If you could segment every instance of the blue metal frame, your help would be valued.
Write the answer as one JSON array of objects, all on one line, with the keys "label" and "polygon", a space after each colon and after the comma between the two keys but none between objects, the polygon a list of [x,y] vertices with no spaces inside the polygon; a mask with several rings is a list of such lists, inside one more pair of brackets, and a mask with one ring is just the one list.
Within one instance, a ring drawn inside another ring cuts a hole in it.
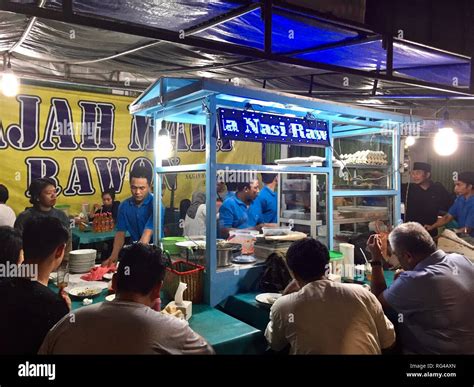
[{"label": "blue metal frame", "polygon": [[[218,107],[244,108],[251,100],[255,111],[290,114],[303,118],[305,112],[316,112],[316,116],[329,120],[329,132],[332,145],[335,138],[373,133],[377,133],[395,123],[407,122],[409,118],[404,115],[384,112],[372,109],[355,107],[326,101],[271,92],[260,89],[244,88],[225,83],[204,79],[185,79],[166,78],[158,81],[131,105],[130,109],[133,114],[153,115],[155,122],[155,128],[159,128],[163,120],[182,121],[198,124],[206,123],[206,162],[202,164],[171,166],[162,166],[160,156],[155,154],[155,223],[157,227],[155,231],[155,241],[161,233],[161,222],[157,221],[161,215],[161,175],[165,173],[192,172],[206,172],[206,219],[207,265],[205,273],[205,301],[213,306],[221,302],[230,295],[250,289],[264,268],[260,265],[244,269],[217,270],[216,243],[217,234],[216,223],[216,198],[215,181],[218,170],[229,168],[235,171],[244,171],[290,173],[322,173],[327,175],[327,235],[329,248],[333,248],[333,198],[343,196],[394,196],[394,223],[400,218],[399,168],[399,134],[392,129],[393,154],[394,168],[396,172],[392,174],[392,188],[387,190],[333,190],[333,147],[325,147],[326,167],[279,166],[217,163],[216,145],[218,137],[216,122]],[[155,130],[155,141],[159,131]],[[334,123],[341,126],[333,128]],[[154,96],[148,99],[148,94]]]}]

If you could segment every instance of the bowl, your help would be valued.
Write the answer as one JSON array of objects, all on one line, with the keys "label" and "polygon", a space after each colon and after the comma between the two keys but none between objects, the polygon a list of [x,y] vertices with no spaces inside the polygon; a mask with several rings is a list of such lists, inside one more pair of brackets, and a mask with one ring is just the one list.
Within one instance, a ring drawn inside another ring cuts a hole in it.
[{"label": "bowl", "polygon": [[179,255],[181,250],[180,250],[179,246],[176,245],[177,242],[183,242],[187,240],[185,237],[175,236],[173,237],[165,237],[161,239],[161,241],[163,245],[163,249],[167,251],[171,255]]}]

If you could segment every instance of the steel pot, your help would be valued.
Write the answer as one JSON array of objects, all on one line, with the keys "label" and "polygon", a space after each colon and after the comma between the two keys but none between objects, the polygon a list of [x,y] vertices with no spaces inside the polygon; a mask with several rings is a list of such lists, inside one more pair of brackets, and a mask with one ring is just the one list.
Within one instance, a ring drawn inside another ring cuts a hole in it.
[{"label": "steel pot", "polygon": [[217,267],[224,267],[228,266],[232,264],[232,260],[233,258],[242,254],[242,247],[240,244],[232,243],[227,243],[223,244],[218,242],[216,250],[217,254]]}]

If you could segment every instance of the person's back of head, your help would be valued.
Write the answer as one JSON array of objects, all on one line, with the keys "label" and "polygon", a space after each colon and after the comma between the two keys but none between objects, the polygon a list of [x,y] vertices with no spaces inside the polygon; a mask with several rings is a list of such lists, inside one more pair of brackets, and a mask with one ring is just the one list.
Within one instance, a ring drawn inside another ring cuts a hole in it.
[{"label": "person's back of head", "polygon": [[306,283],[308,283],[316,280],[327,274],[329,266],[329,252],[326,246],[314,238],[306,238],[301,240],[293,242],[289,248],[286,255],[287,263],[289,268],[295,276],[297,280],[301,280]]},{"label": "person's back of head", "polygon": [[0,264],[5,264],[8,262],[13,263],[11,264],[21,263],[22,242],[22,235],[18,230],[8,226],[0,226]]},{"label": "person's back of head", "polygon": [[9,192],[6,186],[2,184],[0,184],[0,205],[1,203],[5,204],[7,201],[9,197]]},{"label": "person's back of head", "polygon": [[273,183],[275,179],[278,175],[279,174],[273,173],[262,173],[261,176],[262,176],[262,180],[264,184],[269,184]]},{"label": "person's back of head", "polygon": [[165,262],[162,256],[162,252],[160,248],[153,245],[148,245],[140,243],[136,243],[122,248],[119,254],[120,264],[116,275],[114,278],[116,290],[118,296],[123,293],[134,294],[145,296],[158,289],[159,296],[159,288],[165,276]]},{"label": "person's back of head", "polygon": [[420,261],[432,254],[437,250],[436,244],[429,233],[421,224],[414,222],[409,222],[397,226],[389,235],[389,240],[392,251],[397,257],[404,270],[411,270]]},{"label": "person's back of head", "polygon": [[62,224],[59,219],[47,216],[34,217],[26,221],[23,230],[23,243],[24,257],[26,262],[30,262],[41,263],[47,260],[52,254],[61,255],[61,257],[55,255],[55,258],[62,258],[65,246],[69,238],[69,232]]}]

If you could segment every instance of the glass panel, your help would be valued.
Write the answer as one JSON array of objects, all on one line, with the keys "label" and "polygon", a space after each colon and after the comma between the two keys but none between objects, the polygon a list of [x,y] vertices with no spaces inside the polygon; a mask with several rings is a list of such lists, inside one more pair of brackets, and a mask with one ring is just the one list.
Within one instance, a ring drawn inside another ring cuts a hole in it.
[{"label": "glass panel", "polygon": [[306,174],[280,174],[281,183],[280,188],[280,223],[286,225],[292,226],[293,231],[299,231],[320,240],[327,245],[327,204],[326,200],[327,190],[327,175],[323,174]]},{"label": "glass panel", "polygon": [[340,242],[350,243],[355,245],[355,258],[356,264],[364,263],[364,258],[359,248],[365,249],[365,245],[369,236],[375,232],[388,231],[393,225],[393,209],[394,197],[377,196],[357,197],[338,197],[333,199],[334,250],[338,250]]},{"label": "glass panel", "polygon": [[364,189],[370,190],[377,189],[392,189],[393,162],[392,157],[392,132],[387,134],[367,134],[355,136],[338,138],[334,138],[334,152],[335,156],[339,161],[333,163],[334,167],[334,177],[333,188],[338,190],[343,189],[359,190]]}]

